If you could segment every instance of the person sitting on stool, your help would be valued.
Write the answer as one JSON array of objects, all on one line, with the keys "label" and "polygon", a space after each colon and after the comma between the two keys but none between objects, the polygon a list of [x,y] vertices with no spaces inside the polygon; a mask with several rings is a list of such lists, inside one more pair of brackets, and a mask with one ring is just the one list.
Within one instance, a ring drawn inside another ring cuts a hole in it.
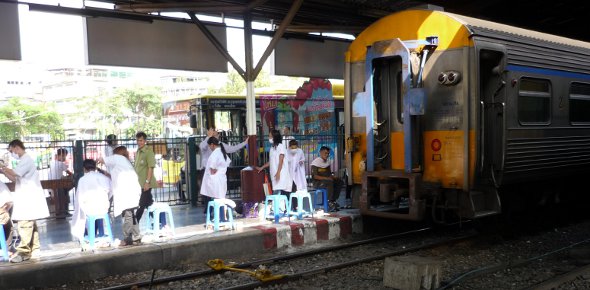
[{"label": "person sitting on stool", "polygon": [[[71,224],[71,232],[74,237],[78,238],[81,243],[83,243],[86,230],[86,215],[103,216],[109,212],[110,204],[110,198],[112,198],[111,181],[107,176],[97,170],[96,162],[90,158],[83,161],[84,176],[79,179],[75,194],[74,205],[74,213]],[[104,222],[109,222],[111,221],[95,220],[95,234],[98,238],[104,236]]]},{"label": "person sitting on stool", "polygon": [[313,184],[316,189],[325,188],[327,191],[329,203],[329,211],[339,211],[339,206],[336,201],[339,197],[342,186],[342,181],[338,177],[334,176],[334,173],[331,168],[331,163],[328,159],[330,154],[330,148],[326,146],[322,146],[320,149],[320,157],[318,157],[312,161],[311,166]]}]

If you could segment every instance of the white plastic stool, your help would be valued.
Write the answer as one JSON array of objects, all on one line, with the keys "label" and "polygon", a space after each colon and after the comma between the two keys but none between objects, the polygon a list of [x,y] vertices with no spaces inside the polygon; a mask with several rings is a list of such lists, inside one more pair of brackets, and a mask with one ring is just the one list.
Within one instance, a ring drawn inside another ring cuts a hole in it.
[{"label": "white plastic stool", "polygon": [[[279,222],[280,217],[285,216],[290,216],[287,214],[289,207],[290,209],[289,199],[288,201],[287,196],[278,194],[273,194],[275,195],[268,195],[265,200],[264,215],[265,218],[274,218],[275,223]],[[270,201],[272,201],[273,205],[273,215],[271,215],[267,214],[267,210],[269,202]],[[281,201],[285,204],[286,208],[285,213],[281,213],[280,206]]]},{"label": "white plastic stool", "polygon": [[[313,209],[312,199],[310,193],[305,190],[301,190],[294,193],[291,193],[290,198],[290,203],[291,207],[289,209],[288,213],[291,215],[296,215],[298,219],[302,219],[304,214],[309,214],[313,216]],[[292,208],[294,204],[297,205],[297,209],[293,212]],[[297,201],[294,203],[294,198]]]},{"label": "white plastic stool", "polygon": [[[231,229],[235,229],[233,221],[233,209],[225,203],[217,199],[213,200],[208,202],[207,208],[206,223],[205,227],[209,227],[212,223],[213,225],[214,231],[218,231],[221,225],[230,225]],[[225,214],[226,207],[228,214],[228,220],[224,222],[221,222],[220,219],[222,213]],[[213,208],[213,220],[211,220],[210,209]]]},{"label": "white plastic stool", "polygon": [[175,235],[175,229],[173,217],[172,212],[170,206],[166,203],[155,202],[147,208],[147,216],[146,220],[147,226],[147,233],[151,233],[156,234],[159,236],[164,234],[160,226],[160,213],[166,213],[166,219],[170,229],[173,236]]}]

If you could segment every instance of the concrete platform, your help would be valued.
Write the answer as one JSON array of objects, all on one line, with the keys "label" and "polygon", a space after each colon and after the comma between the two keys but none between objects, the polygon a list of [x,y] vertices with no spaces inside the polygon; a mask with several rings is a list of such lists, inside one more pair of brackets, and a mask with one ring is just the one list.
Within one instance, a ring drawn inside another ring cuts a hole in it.
[{"label": "concrete platform", "polygon": [[[219,258],[228,258],[246,253],[258,253],[279,248],[301,246],[343,237],[362,232],[362,221],[358,210],[342,210],[336,213],[326,214],[321,213],[301,220],[282,218],[279,224],[275,224],[269,220],[254,218],[235,218],[237,229],[216,231],[205,229],[205,215],[202,207],[174,206],[172,208],[176,230],[176,236],[168,241],[156,240],[138,246],[82,252],[79,244],[70,234],[70,218],[42,220],[38,222],[42,247],[41,259],[37,261],[28,261],[18,264],[0,261],[0,289],[8,289],[25,287],[59,285],[76,281],[97,279],[105,276],[161,268],[185,262],[205,262],[210,259]],[[112,224],[115,238],[122,239],[121,220],[118,216]]]}]

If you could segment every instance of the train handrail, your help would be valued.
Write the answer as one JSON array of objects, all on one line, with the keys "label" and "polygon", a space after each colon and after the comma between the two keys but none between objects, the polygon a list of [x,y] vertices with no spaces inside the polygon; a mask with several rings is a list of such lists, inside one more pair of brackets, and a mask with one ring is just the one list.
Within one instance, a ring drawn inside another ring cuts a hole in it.
[{"label": "train handrail", "polygon": [[480,136],[481,134],[480,143],[481,147],[480,156],[481,163],[480,164],[480,172],[483,172],[484,168],[485,148],[484,149],[485,143],[485,105],[484,100],[480,101]]},{"label": "train handrail", "polygon": [[506,143],[506,135],[504,131],[505,131],[506,125],[506,123],[505,102],[501,102],[502,110],[502,143],[501,150],[502,148],[501,155],[501,161],[500,172],[503,172],[505,163],[505,155],[506,149],[505,151]]}]

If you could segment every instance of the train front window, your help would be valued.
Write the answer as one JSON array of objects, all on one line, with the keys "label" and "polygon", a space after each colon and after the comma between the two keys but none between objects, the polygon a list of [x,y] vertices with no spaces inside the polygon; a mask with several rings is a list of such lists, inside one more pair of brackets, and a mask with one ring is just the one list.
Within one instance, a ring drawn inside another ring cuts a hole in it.
[{"label": "train front window", "polygon": [[544,79],[522,78],[520,82],[518,101],[518,118],[521,124],[549,124],[550,120],[551,89],[551,85],[549,81]]},{"label": "train front window", "polygon": [[569,101],[569,117],[572,124],[578,123],[579,124],[590,124],[590,114],[587,113],[590,112],[590,84],[580,83],[572,83],[570,88]]},{"label": "train front window", "polygon": [[215,111],[214,114],[214,120],[215,128],[218,130],[222,130],[226,131],[232,129],[231,119],[231,115],[230,111]]}]

